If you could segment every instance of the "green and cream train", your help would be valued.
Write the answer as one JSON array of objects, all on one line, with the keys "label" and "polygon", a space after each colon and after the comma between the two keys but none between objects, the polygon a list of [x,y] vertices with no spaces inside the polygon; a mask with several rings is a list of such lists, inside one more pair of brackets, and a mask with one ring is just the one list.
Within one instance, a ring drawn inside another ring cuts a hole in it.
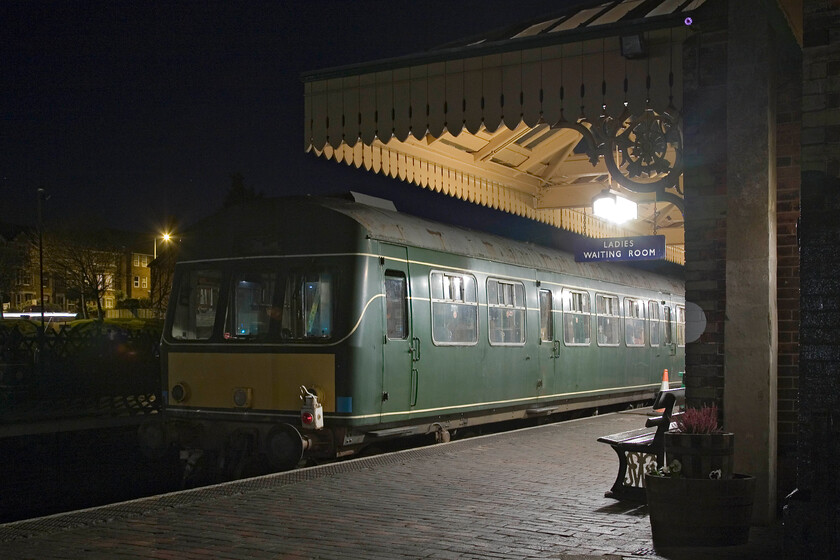
[{"label": "green and cream train", "polygon": [[401,436],[434,433],[445,442],[452,430],[480,424],[649,399],[660,385],[664,368],[677,372],[684,368],[685,311],[683,282],[628,267],[576,262],[568,253],[429,221],[394,211],[375,199],[362,203],[340,198],[271,198],[228,209],[196,225],[182,241],[161,346],[165,422],[144,430],[147,446],[177,446],[189,466],[201,460],[231,477],[246,473],[256,461],[276,471],[295,467],[305,458],[332,458],[354,454],[374,443]]}]

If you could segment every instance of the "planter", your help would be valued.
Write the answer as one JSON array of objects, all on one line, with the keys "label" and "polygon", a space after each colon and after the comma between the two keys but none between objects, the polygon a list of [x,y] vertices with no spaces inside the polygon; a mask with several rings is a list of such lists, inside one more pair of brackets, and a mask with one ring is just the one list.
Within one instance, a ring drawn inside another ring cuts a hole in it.
[{"label": "planter", "polygon": [[646,492],[654,545],[661,547],[701,546],[728,546],[746,544],[748,540],[755,488],[755,477],[737,474],[726,480],[675,478],[646,475]]},{"label": "planter", "polygon": [[721,479],[732,479],[734,440],[734,434],[730,433],[702,434],[695,434],[675,432],[666,432],[664,439],[666,458],[667,464],[676,459],[680,462],[682,468],[681,475],[686,478],[695,478],[708,479],[711,472],[717,470],[721,471]]}]

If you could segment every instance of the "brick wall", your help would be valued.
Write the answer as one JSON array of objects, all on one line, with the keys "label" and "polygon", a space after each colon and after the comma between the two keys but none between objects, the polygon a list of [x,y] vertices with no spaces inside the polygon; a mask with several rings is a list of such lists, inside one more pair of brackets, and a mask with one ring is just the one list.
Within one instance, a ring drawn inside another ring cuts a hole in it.
[{"label": "brick wall", "polygon": [[780,73],[777,90],[776,144],[777,162],[777,278],[778,342],[778,485],[783,497],[795,487],[795,466],[798,422],[799,340],[799,300],[800,278],[799,253],[797,241],[797,223],[800,212],[800,196],[801,174],[800,166],[801,92],[801,58],[795,56],[795,60],[786,60],[784,71]]},{"label": "brick wall", "polygon": [[785,506],[786,550],[790,558],[840,558],[840,507],[837,500],[840,489],[836,472],[840,457],[840,341],[840,213],[840,4],[834,0],[807,0],[803,3],[804,39],[802,72],[801,193],[800,257],[801,313],[799,376],[799,419],[797,463],[797,491]]},{"label": "brick wall", "polygon": [[726,32],[696,34],[685,43],[683,55],[684,95],[684,180],[686,208],[685,236],[686,242],[686,300],[695,303],[703,309],[708,324],[699,341],[686,346],[686,382],[687,403],[693,407],[712,400],[722,404],[724,380],[724,337],[726,261],[726,171],[727,149],[725,134],[726,128]]}]

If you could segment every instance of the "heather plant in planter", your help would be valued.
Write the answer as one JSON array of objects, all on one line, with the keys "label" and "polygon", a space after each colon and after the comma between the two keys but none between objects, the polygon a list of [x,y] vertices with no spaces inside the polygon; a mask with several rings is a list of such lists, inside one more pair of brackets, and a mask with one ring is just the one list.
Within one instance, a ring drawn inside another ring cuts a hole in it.
[{"label": "heather plant in planter", "polygon": [[687,478],[732,478],[732,470],[734,443],[734,434],[723,432],[719,426],[717,405],[713,404],[699,408],[688,408],[678,420],[676,429],[665,433],[665,451],[669,461],[678,460],[682,467],[682,475]]},{"label": "heather plant in planter", "polygon": [[734,435],[721,430],[718,420],[718,408],[714,405],[689,409],[677,420],[677,428],[665,433],[666,463],[656,471],[649,472],[645,478],[647,499],[654,544],[658,547],[677,546],[726,546],[746,543],[748,539],[755,484],[754,477],[732,473],[732,462]]},{"label": "heather plant in planter", "polygon": [[676,432],[690,434],[714,434],[722,431],[718,423],[718,411],[716,403],[710,406],[704,405],[700,408],[688,408],[677,421],[677,427]]}]

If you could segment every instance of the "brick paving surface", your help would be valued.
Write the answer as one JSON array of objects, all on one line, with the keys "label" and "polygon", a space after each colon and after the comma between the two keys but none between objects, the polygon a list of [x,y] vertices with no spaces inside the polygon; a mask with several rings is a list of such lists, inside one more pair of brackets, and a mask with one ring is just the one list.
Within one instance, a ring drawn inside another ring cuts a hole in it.
[{"label": "brick paving surface", "polygon": [[749,545],[736,547],[654,550],[645,505],[620,503],[602,496],[614,479],[618,460],[608,446],[595,442],[598,436],[640,427],[645,419],[638,413],[621,413],[582,419],[284,473],[31,520],[0,525],[0,558],[7,559],[206,559],[412,559],[651,558],[697,559],[704,558],[783,558],[779,527],[753,528]]}]

